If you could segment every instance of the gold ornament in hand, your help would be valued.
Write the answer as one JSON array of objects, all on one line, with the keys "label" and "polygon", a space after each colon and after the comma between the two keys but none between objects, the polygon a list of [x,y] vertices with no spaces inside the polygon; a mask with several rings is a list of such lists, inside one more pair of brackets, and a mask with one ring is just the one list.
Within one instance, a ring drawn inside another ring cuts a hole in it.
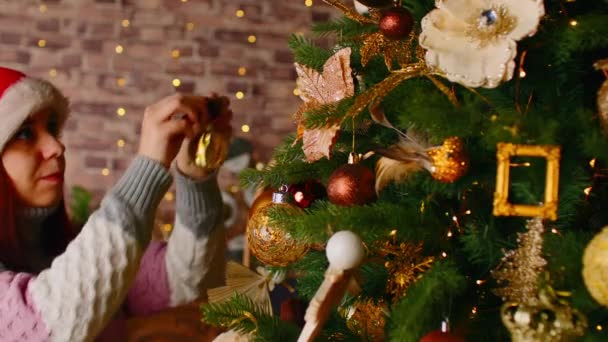
[{"label": "gold ornament in hand", "polygon": [[200,167],[210,170],[214,170],[220,167],[227,157],[231,132],[230,121],[232,117],[232,113],[229,107],[229,101],[227,97],[214,95],[208,99],[207,106],[207,112],[210,118],[210,122],[199,139],[195,157],[195,164]]},{"label": "gold ornament in hand", "polygon": [[208,164],[207,161],[207,150],[210,144],[212,135],[210,131],[207,131],[200,137],[197,149],[195,163],[197,166],[206,168]]}]

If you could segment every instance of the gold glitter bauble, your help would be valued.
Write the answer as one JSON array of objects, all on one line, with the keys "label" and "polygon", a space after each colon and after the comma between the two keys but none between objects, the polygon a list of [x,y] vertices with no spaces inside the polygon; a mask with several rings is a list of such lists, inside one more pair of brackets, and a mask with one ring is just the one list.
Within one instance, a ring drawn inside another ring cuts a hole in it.
[{"label": "gold glitter bauble", "polygon": [[463,142],[459,137],[450,137],[444,141],[443,145],[429,150],[427,154],[432,163],[431,172],[433,178],[441,182],[448,183],[452,183],[464,175],[468,169],[469,166],[468,157],[464,151]]},{"label": "gold glitter bauble", "polygon": [[290,204],[282,203],[275,203],[271,202],[261,207],[250,219],[247,226],[247,238],[250,250],[255,257],[266,265],[283,267],[301,259],[301,258],[308,250],[308,246],[297,242],[287,233],[279,227],[274,227],[269,224],[269,218],[268,214],[270,209],[277,206],[282,206],[297,213],[301,213],[300,209]]},{"label": "gold glitter bauble", "polygon": [[386,314],[387,310],[386,305],[383,301],[376,303],[371,299],[359,301],[342,311],[346,319],[347,326],[350,330],[363,338],[367,341],[385,341],[384,331],[386,320]]},{"label": "gold glitter bauble", "polygon": [[249,218],[251,218],[261,207],[273,202],[272,201],[273,194],[275,191],[275,189],[268,189],[263,191],[256,196],[249,209]]},{"label": "gold glitter bauble", "polygon": [[583,257],[583,279],[588,290],[594,299],[599,303],[605,306],[608,306],[608,227],[605,227],[602,231],[593,238],[586,248]]}]

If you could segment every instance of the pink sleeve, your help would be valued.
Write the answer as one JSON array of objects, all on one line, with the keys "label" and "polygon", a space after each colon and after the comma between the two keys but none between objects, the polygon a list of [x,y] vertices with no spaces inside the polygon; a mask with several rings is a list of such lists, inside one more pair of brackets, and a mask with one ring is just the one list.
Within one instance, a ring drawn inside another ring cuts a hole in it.
[{"label": "pink sleeve", "polygon": [[127,298],[127,304],[128,312],[133,315],[143,315],[160,311],[169,307],[170,299],[170,291],[165,260],[167,246],[166,242],[152,241],[143,255],[137,275],[133,284],[129,291]]},{"label": "pink sleeve", "polygon": [[31,280],[36,279],[33,275],[25,273],[16,273],[8,271],[0,272],[0,341],[45,341],[49,339],[50,335],[27,290]]}]

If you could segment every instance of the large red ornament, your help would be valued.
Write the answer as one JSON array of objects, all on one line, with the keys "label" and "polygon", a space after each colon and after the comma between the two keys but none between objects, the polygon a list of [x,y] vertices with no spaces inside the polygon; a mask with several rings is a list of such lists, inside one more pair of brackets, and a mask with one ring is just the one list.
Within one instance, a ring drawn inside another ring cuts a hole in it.
[{"label": "large red ornament", "polygon": [[402,7],[393,7],[384,11],[382,14],[379,25],[380,31],[389,39],[399,40],[407,38],[413,29],[414,24],[414,20],[410,12],[406,9]]},{"label": "large red ornament", "polygon": [[307,208],[314,200],[322,198],[326,196],[326,191],[324,187],[320,182],[314,180],[311,180],[293,185],[288,186],[288,191],[292,196],[293,200],[295,204],[302,208]]},{"label": "large red ornament", "polygon": [[394,0],[356,0],[360,3],[366,6],[371,7],[377,8],[386,7],[392,4]]},{"label": "large red ornament", "polygon": [[361,205],[374,201],[376,199],[375,184],[375,175],[370,169],[363,165],[356,163],[350,163],[340,167],[333,172],[328,181],[327,192],[329,200],[333,203],[344,206]]},{"label": "large red ornament", "polygon": [[443,332],[439,330],[437,330],[429,333],[420,340],[420,342],[466,342],[466,341],[463,337],[453,334],[449,332]]}]

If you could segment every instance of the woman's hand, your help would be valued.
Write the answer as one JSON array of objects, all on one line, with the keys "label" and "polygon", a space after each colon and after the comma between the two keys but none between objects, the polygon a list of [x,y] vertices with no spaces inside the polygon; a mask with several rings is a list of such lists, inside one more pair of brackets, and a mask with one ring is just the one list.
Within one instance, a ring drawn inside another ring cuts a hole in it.
[{"label": "woman's hand", "polygon": [[168,168],[182,146],[183,139],[192,139],[196,136],[200,135],[201,129],[201,125],[207,121],[206,99],[201,96],[189,96],[181,94],[176,94],[164,98],[145,109],[142,127],[139,150],[139,154],[159,162]]}]

